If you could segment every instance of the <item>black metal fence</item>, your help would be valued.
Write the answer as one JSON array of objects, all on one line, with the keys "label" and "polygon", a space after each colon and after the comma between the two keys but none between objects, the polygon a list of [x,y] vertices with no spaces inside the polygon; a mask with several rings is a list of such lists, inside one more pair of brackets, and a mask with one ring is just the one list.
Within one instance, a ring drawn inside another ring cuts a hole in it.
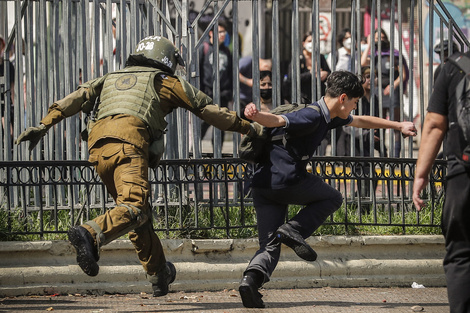
[{"label": "black metal fence", "polygon": [[[213,237],[223,238],[256,236],[256,220],[248,185],[252,171],[251,166],[236,158],[210,159],[163,160],[159,167],[150,172],[151,192],[155,229],[167,237],[184,237],[188,238]],[[0,239],[58,239],[69,227],[93,218],[114,205],[104,186],[91,165],[85,161],[14,161],[0,163]],[[445,161],[436,161],[426,193],[430,205],[422,212],[416,212],[412,203],[412,184],[416,159],[404,159],[325,157],[315,157],[311,163],[311,170],[343,193],[344,206],[327,220],[326,225],[336,225],[344,228],[348,233],[348,227],[364,225],[398,227],[401,233],[406,233],[409,228],[439,227],[444,190]],[[290,215],[301,207],[290,207]]]}]

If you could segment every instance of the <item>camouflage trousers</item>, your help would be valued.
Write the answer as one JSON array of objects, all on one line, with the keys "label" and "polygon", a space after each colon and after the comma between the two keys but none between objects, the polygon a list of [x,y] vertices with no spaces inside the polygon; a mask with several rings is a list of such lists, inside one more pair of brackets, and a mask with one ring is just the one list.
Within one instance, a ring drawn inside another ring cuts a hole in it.
[{"label": "camouflage trousers", "polygon": [[[114,238],[126,232],[135,222],[127,207],[132,207],[140,210],[147,219],[145,223],[128,232],[129,238],[134,246],[139,259],[147,274],[154,275],[164,267],[166,261],[160,240],[153,229],[151,208],[149,202],[149,195],[150,185],[148,179],[148,153],[139,149],[133,145],[111,138],[105,138],[96,143],[90,151],[89,161],[94,165],[95,169],[115,201],[117,206],[92,220],[101,228],[103,235],[107,238]],[[87,224],[82,224],[90,232],[97,243],[97,232]],[[126,206],[119,206],[121,203]]]}]

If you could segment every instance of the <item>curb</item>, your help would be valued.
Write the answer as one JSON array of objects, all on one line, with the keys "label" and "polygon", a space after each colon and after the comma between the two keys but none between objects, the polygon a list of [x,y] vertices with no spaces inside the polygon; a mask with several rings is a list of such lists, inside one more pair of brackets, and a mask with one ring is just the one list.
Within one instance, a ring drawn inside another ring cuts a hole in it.
[{"label": "curb", "polygon": [[[445,287],[446,283],[442,266],[442,260],[445,252],[443,236],[418,236],[327,236],[311,237],[306,241],[317,250],[319,257],[316,262],[307,262],[298,258],[293,251],[284,246],[281,253],[281,259],[269,283],[265,284],[267,288],[355,287],[409,287],[415,281],[428,287]],[[100,258],[100,274],[95,277],[86,276],[76,264],[74,248],[66,241],[10,242],[0,242],[0,295],[4,296],[89,293],[93,294],[116,293],[150,293],[151,289],[135,253],[133,245],[127,240],[117,240],[102,248]],[[212,291],[236,288],[246,266],[258,248],[258,241],[254,239],[230,239],[210,240],[168,239],[162,241],[167,259],[175,264],[177,271],[176,281],[169,287],[173,290],[196,291]]]}]

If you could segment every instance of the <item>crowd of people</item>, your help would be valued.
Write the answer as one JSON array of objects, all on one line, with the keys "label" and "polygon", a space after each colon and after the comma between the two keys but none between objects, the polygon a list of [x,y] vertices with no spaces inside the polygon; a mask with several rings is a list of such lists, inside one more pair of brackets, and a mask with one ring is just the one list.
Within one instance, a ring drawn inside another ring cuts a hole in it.
[{"label": "crowd of people", "polygon": [[[396,48],[391,51],[391,45],[386,33],[382,28],[379,39],[377,31],[364,38],[364,42],[358,50],[359,58],[352,59],[352,43],[351,32],[348,27],[340,31],[337,37],[338,50],[334,53],[330,53],[328,61],[324,54],[319,55],[320,64],[319,75],[319,91],[312,96],[312,79],[317,73],[318,68],[314,65],[316,57],[312,58],[313,48],[311,31],[305,34],[302,41],[302,50],[299,56],[300,70],[299,76],[300,86],[300,103],[311,103],[325,95],[327,78],[331,73],[332,69],[356,72],[360,69],[363,76],[373,77],[375,91],[370,89],[370,80],[367,88],[370,93],[375,95],[373,100],[368,99],[360,100],[367,104],[361,105],[362,109],[357,110],[355,114],[372,114],[396,121],[399,121],[403,108],[403,101],[402,96],[406,89],[409,73],[406,58],[402,58],[400,67],[399,52]],[[251,69],[252,65],[251,56],[240,58],[240,100],[241,104],[239,114],[244,118],[244,109],[251,100],[252,86],[253,86]],[[351,155],[351,130],[346,126],[336,130],[335,142],[337,148],[332,154],[339,156]],[[288,67],[288,72],[283,77],[281,95],[282,100],[279,104],[296,102],[291,95],[293,75],[293,60]],[[378,144],[385,141],[383,132],[374,132],[374,146],[381,156],[388,157],[387,146]],[[397,131],[394,131],[393,152],[390,156],[400,157],[401,147],[401,137]],[[329,132],[317,150],[317,155],[325,155],[327,151],[327,145],[331,145],[331,136]],[[272,65],[269,59],[260,59],[260,72],[271,71]],[[355,155],[370,155],[369,150],[362,149],[355,151]],[[374,65],[374,73],[367,74],[363,71],[370,71],[372,61]],[[373,43],[375,47],[375,56],[371,56]],[[370,108],[370,103],[374,103],[374,110]],[[333,61],[331,55],[336,55]],[[376,74],[381,73],[380,79]],[[389,80],[392,74],[393,81]]]}]

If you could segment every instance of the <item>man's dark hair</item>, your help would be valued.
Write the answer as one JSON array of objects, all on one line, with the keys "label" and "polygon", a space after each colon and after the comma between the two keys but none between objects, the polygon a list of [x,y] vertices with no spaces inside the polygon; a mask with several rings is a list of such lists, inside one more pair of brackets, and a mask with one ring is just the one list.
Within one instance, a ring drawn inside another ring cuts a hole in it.
[{"label": "man's dark hair", "polygon": [[228,30],[228,23],[225,18],[219,18],[218,21],[218,26],[219,26],[223,27],[227,32]]},{"label": "man's dark hair", "polygon": [[270,80],[272,77],[272,72],[270,71],[260,71],[260,80],[266,77],[267,76],[269,76]]},{"label": "man's dark hair", "polygon": [[354,98],[361,98],[364,94],[364,90],[362,84],[363,83],[361,79],[353,73],[346,71],[341,70],[333,72],[328,76],[327,81],[326,95],[333,98],[339,97],[343,93],[347,95],[349,99]]},{"label": "man's dark hair", "polygon": [[345,28],[343,29],[342,29],[340,33],[337,36],[337,42],[341,48],[342,46],[343,48],[343,41],[347,33],[351,33],[351,30],[349,28]]}]

